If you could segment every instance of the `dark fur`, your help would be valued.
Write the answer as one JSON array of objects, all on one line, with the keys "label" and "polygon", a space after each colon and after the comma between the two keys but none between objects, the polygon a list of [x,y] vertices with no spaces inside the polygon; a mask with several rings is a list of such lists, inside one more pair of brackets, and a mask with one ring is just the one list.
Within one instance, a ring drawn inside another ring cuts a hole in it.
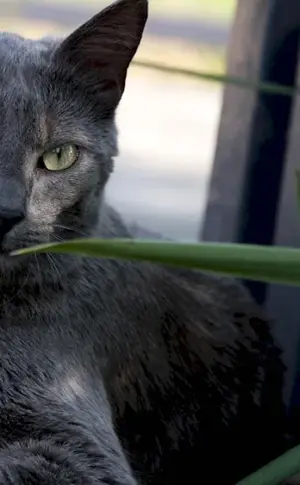
[{"label": "dark fur", "polygon": [[[113,166],[112,160],[117,151],[114,114],[124,88],[127,68],[139,44],[147,14],[147,0],[122,0],[94,18],[62,42],[45,39],[35,42],[9,34],[0,35],[0,217],[6,216],[9,209],[26,217],[3,237],[0,256],[1,281],[0,306],[0,485],[135,484],[135,478],[140,484],[171,485],[186,483],[190,476],[198,484],[217,483],[232,485],[240,478],[278,454],[282,450],[283,427],[283,408],[281,396],[283,372],[280,355],[272,340],[267,321],[239,285],[228,280],[203,274],[139,263],[88,259],[63,255],[39,255],[21,258],[8,257],[7,252],[28,244],[76,237],[80,235],[131,236],[118,215],[103,203],[104,188]],[[37,159],[47,148],[71,142],[81,146],[78,162],[64,172],[50,173],[38,168]]]}]

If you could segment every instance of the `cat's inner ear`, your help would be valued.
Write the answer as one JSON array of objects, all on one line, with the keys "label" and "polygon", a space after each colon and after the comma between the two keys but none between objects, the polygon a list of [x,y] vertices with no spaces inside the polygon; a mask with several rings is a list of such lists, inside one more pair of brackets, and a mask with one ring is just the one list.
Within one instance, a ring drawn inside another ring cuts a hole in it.
[{"label": "cat's inner ear", "polygon": [[107,89],[117,89],[121,98],[125,84],[127,69],[140,43],[148,13],[148,0],[119,0],[106,8],[92,18],[67,37],[55,51],[53,60],[69,76],[76,77],[86,88],[95,92]]}]

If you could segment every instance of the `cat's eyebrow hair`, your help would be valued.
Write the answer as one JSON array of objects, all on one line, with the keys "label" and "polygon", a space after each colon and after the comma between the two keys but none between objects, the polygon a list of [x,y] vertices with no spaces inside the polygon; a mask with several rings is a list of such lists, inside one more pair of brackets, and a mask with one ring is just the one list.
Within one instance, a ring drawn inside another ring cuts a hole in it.
[{"label": "cat's eyebrow hair", "polygon": [[61,145],[67,143],[73,143],[84,147],[89,148],[93,146],[93,140],[83,130],[70,127],[63,121],[55,121],[45,113],[45,115],[41,116],[37,123],[38,135],[38,139],[36,147],[39,151],[42,150],[54,148],[56,146]]},{"label": "cat's eyebrow hair", "polygon": [[43,146],[47,143],[47,139],[49,138],[49,126],[46,114],[44,113],[39,116],[37,121],[38,139],[38,145]]},{"label": "cat's eyebrow hair", "polygon": [[81,146],[84,148],[88,149],[93,147],[94,143],[89,137],[85,137],[83,133],[69,130],[71,132],[65,132],[56,134],[54,133],[48,137],[44,144],[39,149],[51,149],[64,144],[70,143]]}]

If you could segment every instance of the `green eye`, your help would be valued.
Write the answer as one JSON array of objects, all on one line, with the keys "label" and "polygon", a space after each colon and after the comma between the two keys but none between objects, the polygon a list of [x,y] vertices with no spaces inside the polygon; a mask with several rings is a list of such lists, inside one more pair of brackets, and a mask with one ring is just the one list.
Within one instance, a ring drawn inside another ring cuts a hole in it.
[{"label": "green eye", "polygon": [[79,153],[78,149],[75,145],[71,144],[66,144],[61,146],[54,149],[48,151],[43,154],[41,158],[41,163],[43,167],[50,171],[61,171],[66,169],[72,166],[77,160]]}]

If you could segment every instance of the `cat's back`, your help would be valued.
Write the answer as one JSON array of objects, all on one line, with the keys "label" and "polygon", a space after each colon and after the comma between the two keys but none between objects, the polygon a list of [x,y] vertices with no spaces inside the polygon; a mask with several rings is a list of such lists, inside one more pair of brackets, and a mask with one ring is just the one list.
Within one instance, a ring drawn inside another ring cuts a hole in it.
[{"label": "cat's back", "polygon": [[[111,400],[119,436],[132,459],[132,466],[141,473],[151,472],[152,479],[145,478],[145,483],[177,483],[184,479],[186,467],[199,475],[199,457],[203,458],[200,475],[215,481],[228,476],[222,483],[232,484],[244,475],[280,453],[282,444],[283,406],[281,396],[283,369],[280,352],[274,343],[268,321],[241,285],[231,280],[197,272],[138,262],[87,259],[85,265],[86,281],[93,279],[98,288],[92,290],[100,310],[98,323],[114,364],[106,376],[107,387]],[[223,468],[212,469],[208,464],[213,456],[224,464]],[[247,450],[249,440],[258,442],[250,461]]]},{"label": "cat's back", "polygon": [[[127,331],[130,326],[134,334],[138,322],[143,322],[142,327],[138,327],[139,333],[151,335],[157,332],[161,335],[165,331],[170,337],[172,329],[178,333],[174,337],[175,342],[184,333],[186,339],[193,335],[189,344],[201,345],[202,350],[208,345],[210,354],[221,348],[228,352],[231,347],[236,349],[242,343],[244,349],[256,353],[254,342],[257,342],[257,347],[266,343],[266,347],[274,349],[274,353],[279,356],[280,352],[274,344],[270,324],[261,308],[254,301],[242,284],[231,278],[199,271],[138,261],[83,258],[80,273],[81,283],[75,286],[81,294],[81,298],[92,305],[101,307],[101,317],[109,315],[111,322],[126,321]],[[103,237],[112,237],[131,238],[130,232],[117,212],[107,206],[105,230],[98,234]]]}]

